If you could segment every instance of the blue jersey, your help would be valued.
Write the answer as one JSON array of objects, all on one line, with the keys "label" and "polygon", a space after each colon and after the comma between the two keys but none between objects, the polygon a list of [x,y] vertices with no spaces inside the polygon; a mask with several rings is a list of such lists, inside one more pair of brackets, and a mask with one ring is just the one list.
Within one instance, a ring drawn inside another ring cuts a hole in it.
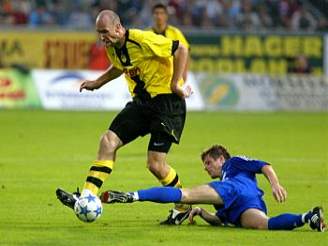
[{"label": "blue jersey", "polygon": [[245,183],[248,185],[252,184],[252,188],[256,187],[259,193],[258,195],[263,195],[263,191],[257,187],[256,173],[261,173],[261,170],[263,166],[267,165],[267,163],[263,161],[259,160],[253,160],[243,156],[237,156],[229,159],[224,162],[221,172],[221,181],[229,180],[230,179],[234,179],[237,181]]},{"label": "blue jersey", "polygon": [[255,208],[267,213],[264,201],[262,200],[263,192],[257,185],[256,174],[261,172],[262,167],[268,164],[266,162],[258,160],[252,160],[245,157],[233,157],[227,160],[226,160],[222,167],[221,174],[221,181],[215,181],[208,184],[217,191],[224,203],[222,206],[214,206],[217,210],[216,215],[225,223],[230,223],[238,225],[240,224],[240,215],[246,210],[250,208]]}]

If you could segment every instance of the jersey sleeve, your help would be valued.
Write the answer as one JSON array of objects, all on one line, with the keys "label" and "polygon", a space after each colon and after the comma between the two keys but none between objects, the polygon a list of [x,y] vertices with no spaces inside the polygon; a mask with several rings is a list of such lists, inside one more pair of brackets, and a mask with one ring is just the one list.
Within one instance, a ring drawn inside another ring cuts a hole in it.
[{"label": "jersey sleeve", "polygon": [[143,41],[142,39],[142,44],[145,57],[146,56],[155,56],[153,55],[160,57],[167,58],[172,56],[177,48],[178,48],[178,41],[173,41],[161,35],[158,35],[151,32],[145,32],[144,37]]},{"label": "jersey sleeve", "polygon": [[177,39],[178,40],[188,49],[190,49],[190,46],[188,42],[185,37],[181,31],[177,29],[176,31]]},{"label": "jersey sleeve", "polygon": [[231,162],[234,167],[240,170],[255,173],[262,173],[261,169],[262,171],[263,166],[268,165],[270,164],[260,160],[255,160],[249,159],[245,157],[233,157],[232,159],[231,157]]}]

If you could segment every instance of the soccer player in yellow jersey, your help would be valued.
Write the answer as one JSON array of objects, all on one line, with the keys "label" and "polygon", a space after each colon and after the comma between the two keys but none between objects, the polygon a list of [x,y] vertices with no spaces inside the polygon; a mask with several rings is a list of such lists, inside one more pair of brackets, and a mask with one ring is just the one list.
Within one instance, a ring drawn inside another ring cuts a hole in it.
[{"label": "soccer player in yellow jersey", "polygon": [[[172,143],[178,144],[184,127],[186,112],[185,98],[192,94],[191,87],[182,88],[183,81],[182,76],[187,60],[188,49],[178,41],[174,41],[152,32],[135,29],[128,30],[123,27],[117,14],[109,10],[103,10],[96,18],[96,29],[105,45],[107,52],[112,64],[102,75],[95,80],[89,80],[83,81],[80,87],[80,91],[97,89],[124,73],[127,81],[129,90],[133,98],[113,120],[108,130],[101,138],[97,159],[92,164],[82,191],[82,196],[90,193],[97,194],[103,183],[112,171],[118,149],[139,137],[150,133],[151,137],[148,145],[147,166],[154,176],[165,186],[181,187],[180,180],[175,170],[167,164],[166,157]],[[177,206],[170,214],[164,224],[179,224],[190,214],[190,207],[181,209]],[[80,195],[79,191],[71,194],[61,189],[57,189],[56,194],[59,200],[68,207],[73,208]]]},{"label": "soccer player in yellow jersey", "polygon": [[[162,35],[172,40],[177,40],[183,44],[188,50],[190,50],[190,46],[188,42],[183,34],[178,28],[171,25],[168,25],[168,11],[166,5],[162,4],[163,3],[158,3],[152,7],[153,21],[153,25],[150,29],[146,29],[152,31],[157,34]],[[187,79],[187,75],[189,63],[189,56],[185,67],[183,73],[183,80],[186,81]]]}]

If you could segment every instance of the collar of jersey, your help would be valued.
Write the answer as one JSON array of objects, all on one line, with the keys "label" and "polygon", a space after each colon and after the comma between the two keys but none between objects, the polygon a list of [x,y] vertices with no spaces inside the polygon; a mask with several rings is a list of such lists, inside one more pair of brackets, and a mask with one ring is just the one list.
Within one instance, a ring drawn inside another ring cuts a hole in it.
[{"label": "collar of jersey", "polygon": [[129,37],[129,29],[126,29],[125,36],[125,40],[123,46],[119,48],[115,48],[119,50],[120,50],[124,47],[126,46],[127,41]]},{"label": "collar of jersey", "polygon": [[167,24],[163,32],[160,33],[156,32],[156,31],[153,27],[152,30],[153,30],[155,34],[162,35],[165,37],[166,37],[166,30],[168,29],[168,25]]},{"label": "collar of jersey", "polygon": [[225,161],[222,166],[221,170],[223,170],[224,166],[227,164],[230,159],[229,159],[225,160]]}]

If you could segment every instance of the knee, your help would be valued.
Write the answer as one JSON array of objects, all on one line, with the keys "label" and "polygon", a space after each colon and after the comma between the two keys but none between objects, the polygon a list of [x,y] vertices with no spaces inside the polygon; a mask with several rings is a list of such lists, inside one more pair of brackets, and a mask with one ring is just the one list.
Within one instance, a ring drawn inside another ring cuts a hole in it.
[{"label": "knee", "polygon": [[266,230],[267,228],[267,224],[262,223],[261,221],[260,223],[256,224],[254,228],[255,229],[262,230]]},{"label": "knee", "polygon": [[244,225],[246,226],[243,227],[251,229],[265,230],[269,227],[267,227],[267,222],[261,220],[259,221],[258,221]]},{"label": "knee", "polygon": [[187,202],[191,200],[191,194],[189,190],[187,189],[181,189],[181,202]]},{"label": "knee", "polygon": [[263,230],[268,228],[268,219],[269,219],[266,214],[258,209],[256,209],[250,208],[243,212],[240,219],[242,227],[252,229],[258,229]]}]

